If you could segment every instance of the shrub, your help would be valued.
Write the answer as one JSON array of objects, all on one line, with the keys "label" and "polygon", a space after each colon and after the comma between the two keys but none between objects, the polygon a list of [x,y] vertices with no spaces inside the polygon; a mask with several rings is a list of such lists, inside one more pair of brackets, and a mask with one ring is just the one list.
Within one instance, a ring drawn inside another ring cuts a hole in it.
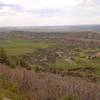
[{"label": "shrub", "polygon": [[0,54],[0,62],[2,63],[9,64],[9,60],[5,50],[2,48],[1,47]]},{"label": "shrub", "polygon": [[39,66],[36,66],[34,69],[35,72],[39,72],[40,70]]},{"label": "shrub", "polygon": [[20,59],[20,66],[25,67],[23,68],[28,68],[29,66],[28,62],[22,59]]}]

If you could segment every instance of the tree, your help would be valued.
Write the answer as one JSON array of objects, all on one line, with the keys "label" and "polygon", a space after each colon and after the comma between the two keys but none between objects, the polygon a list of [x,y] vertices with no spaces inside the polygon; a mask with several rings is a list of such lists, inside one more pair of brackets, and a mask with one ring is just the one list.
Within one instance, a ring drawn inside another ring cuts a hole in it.
[{"label": "tree", "polygon": [[0,62],[2,63],[9,64],[8,55],[7,57],[6,51],[2,48],[1,47],[0,54]]}]

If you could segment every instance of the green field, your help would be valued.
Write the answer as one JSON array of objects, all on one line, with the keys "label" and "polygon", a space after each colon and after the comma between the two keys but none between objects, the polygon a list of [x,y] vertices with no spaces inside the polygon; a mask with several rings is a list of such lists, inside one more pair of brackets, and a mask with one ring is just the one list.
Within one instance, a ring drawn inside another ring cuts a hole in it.
[{"label": "green field", "polygon": [[19,55],[27,53],[30,53],[35,51],[39,48],[47,48],[52,47],[56,44],[45,42],[34,42],[30,40],[0,40],[0,48],[4,48],[8,55]]}]

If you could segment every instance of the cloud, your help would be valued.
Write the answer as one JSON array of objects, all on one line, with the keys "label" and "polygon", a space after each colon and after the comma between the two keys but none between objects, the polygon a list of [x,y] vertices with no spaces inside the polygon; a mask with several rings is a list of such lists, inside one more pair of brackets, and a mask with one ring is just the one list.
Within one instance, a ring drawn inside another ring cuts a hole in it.
[{"label": "cloud", "polygon": [[94,23],[92,24],[100,23],[99,16],[100,18],[100,13],[99,8],[100,10],[99,4],[100,6],[100,1],[98,0],[0,0],[0,26],[5,25],[3,26],[12,25],[46,25],[54,25],[73,24],[82,24],[89,23],[87,24]]},{"label": "cloud", "polygon": [[2,9],[6,7],[13,8],[18,8],[18,6],[13,4],[10,4],[0,3],[0,9]]}]

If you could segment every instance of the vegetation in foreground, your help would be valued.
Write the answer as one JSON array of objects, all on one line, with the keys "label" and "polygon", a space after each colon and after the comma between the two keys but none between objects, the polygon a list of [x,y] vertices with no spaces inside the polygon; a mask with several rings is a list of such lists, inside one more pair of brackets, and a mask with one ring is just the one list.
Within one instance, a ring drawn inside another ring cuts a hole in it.
[{"label": "vegetation in foreground", "polygon": [[44,72],[37,73],[33,71],[24,69],[14,69],[10,68],[7,66],[0,64],[0,77],[2,77],[0,81],[0,87],[3,87],[1,88],[0,89],[0,96],[3,97],[9,98],[12,100],[99,100],[100,98],[100,84],[97,82],[92,82],[81,78],[68,76],[62,77],[57,74],[57,75],[52,74],[48,73],[44,73]]}]

